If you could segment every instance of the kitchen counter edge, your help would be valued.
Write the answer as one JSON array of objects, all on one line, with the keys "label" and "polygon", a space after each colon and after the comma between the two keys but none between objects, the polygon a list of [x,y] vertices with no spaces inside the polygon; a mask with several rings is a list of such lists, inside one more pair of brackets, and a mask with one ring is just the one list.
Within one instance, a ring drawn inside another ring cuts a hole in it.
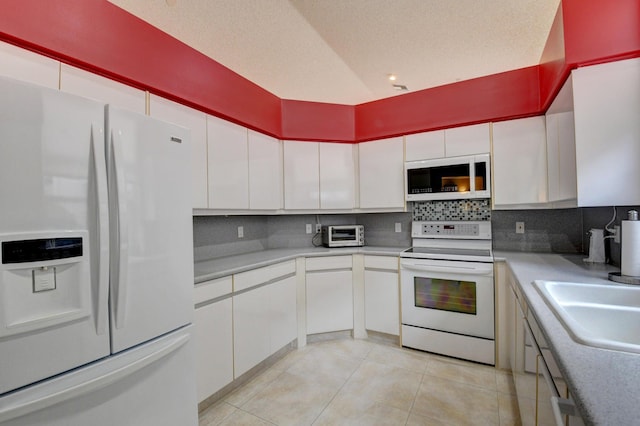
[{"label": "kitchen counter edge", "polygon": [[335,248],[326,248],[322,247],[310,248],[271,249],[225,257],[194,262],[194,282],[196,286],[201,283],[246,271],[279,263],[301,257],[335,256],[359,254],[383,256],[398,256],[408,247],[363,246],[365,247]]},{"label": "kitchen counter edge", "polygon": [[494,253],[494,261],[506,261],[507,265],[515,277],[530,309],[538,322],[562,373],[572,392],[573,398],[586,424],[634,424],[640,416],[640,405],[637,400],[640,395],[640,354],[636,354],[592,347],[577,343],[571,337],[532,284],[534,280],[563,281],[596,284],[620,285],[608,280],[608,273],[619,270],[609,265],[590,265],[583,262],[584,255],[564,255],[537,253],[505,252],[499,251]]}]

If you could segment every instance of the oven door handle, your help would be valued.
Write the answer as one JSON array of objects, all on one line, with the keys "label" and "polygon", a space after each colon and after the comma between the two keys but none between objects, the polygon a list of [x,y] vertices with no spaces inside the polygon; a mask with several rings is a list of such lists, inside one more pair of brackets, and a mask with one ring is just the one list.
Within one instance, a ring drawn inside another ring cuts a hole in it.
[{"label": "oven door handle", "polygon": [[493,274],[493,268],[486,268],[488,269],[480,268],[480,269],[473,267],[468,268],[460,267],[441,266],[437,265],[422,266],[413,264],[408,264],[404,263],[400,266],[404,269],[417,271],[424,272],[429,272],[448,273],[468,275],[485,276],[489,276]]}]

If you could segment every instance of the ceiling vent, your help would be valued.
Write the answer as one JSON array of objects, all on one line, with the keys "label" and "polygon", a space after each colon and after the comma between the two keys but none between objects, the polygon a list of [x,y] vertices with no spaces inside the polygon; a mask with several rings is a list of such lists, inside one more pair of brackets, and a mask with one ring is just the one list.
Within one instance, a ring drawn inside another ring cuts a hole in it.
[{"label": "ceiling vent", "polygon": [[396,84],[392,84],[393,88],[398,91],[408,91],[408,89],[406,85]]}]

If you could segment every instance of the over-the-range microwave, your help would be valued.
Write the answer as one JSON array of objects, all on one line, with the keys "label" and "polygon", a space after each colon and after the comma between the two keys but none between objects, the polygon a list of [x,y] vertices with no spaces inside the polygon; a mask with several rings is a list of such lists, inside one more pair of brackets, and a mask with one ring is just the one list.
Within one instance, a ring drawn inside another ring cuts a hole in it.
[{"label": "over-the-range microwave", "polygon": [[490,154],[480,154],[479,155],[465,156],[405,162],[405,187],[407,192],[406,201],[421,201],[484,198],[490,198]]}]

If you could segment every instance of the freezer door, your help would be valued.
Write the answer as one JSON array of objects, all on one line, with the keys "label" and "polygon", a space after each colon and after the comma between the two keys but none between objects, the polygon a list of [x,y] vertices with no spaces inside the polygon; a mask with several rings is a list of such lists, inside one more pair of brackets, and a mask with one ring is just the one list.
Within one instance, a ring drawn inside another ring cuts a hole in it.
[{"label": "freezer door", "polygon": [[[29,384],[80,366],[109,354],[108,311],[108,212],[104,148],[104,105],[82,98],[12,80],[0,78],[0,244],[0,395]],[[105,238],[100,239],[99,228],[105,232]]]},{"label": "freezer door", "polygon": [[21,390],[10,395],[0,398],[0,426],[154,426],[197,425],[198,420],[194,371],[194,352],[191,337],[191,325],[168,335],[72,372]]},{"label": "freezer door", "polygon": [[187,129],[140,115],[107,106],[107,145],[111,231],[111,328],[112,352],[116,353],[192,322],[193,314],[193,258],[192,213],[190,205],[190,162],[189,133]]}]

